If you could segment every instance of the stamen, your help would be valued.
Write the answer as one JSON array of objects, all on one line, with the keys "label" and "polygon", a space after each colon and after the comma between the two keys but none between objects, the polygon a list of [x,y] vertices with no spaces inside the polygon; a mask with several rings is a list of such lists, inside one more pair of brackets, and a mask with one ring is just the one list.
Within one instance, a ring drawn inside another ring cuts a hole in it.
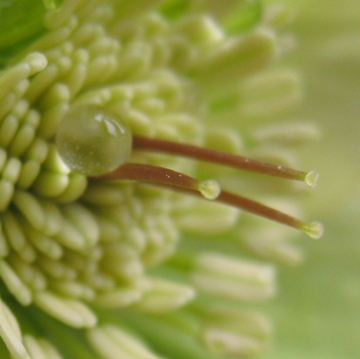
[{"label": "stamen", "polygon": [[134,180],[173,188],[185,191],[193,191],[198,194],[207,199],[212,200],[216,199],[220,193],[220,186],[216,181],[212,180],[201,181],[186,175],[166,168],[146,164],[126,163],[113,171],[103,176],[95,178],[99,180]]},{"label": "stamen", "polygon": [[217,201],[240,208],[246,211],[274,221],[278,222],[296,229],[302,230],[304,232],[312,238],[317,239],[321,237],[323,233],[323,226],[321,223],[317,222],[306,223],[298,219],[255,201],[226,191],[222,191],[218,197]]},{"label": "stamen", "polygon": [[315,171],[306,172],[294,170],[286,167],[260,161],[211,149],[204,148],[191,145],[156,139],[146,138],[138,136],[133,136],[133,148],[137,150],[148,150],[152,151],[172,154],[190,158],[240,169],[272,176],[288,179],[302,181],[311,187],[315,187],[318,177],[318,173]]},{"label": "stamen", "polygon": [[265,205],[242,196],[221,190],[219,184],[215,181],[211,180],[207,181],[200,181],[194,178],[166,168],[146,164],[130,163],[126,163],[121,166],[112,172],[100,177],[94,178],[94,180],[135,180],[140,182],[153,184],[168,187],[179,190],[183,192],[230,205],[283,224],[293,228],[301,230],[313,238],[320,238],[323,232],[322,225],[317,222],[307,223]]},{"label": "stamen", "polygon": [[56,137],[56,142],[60,156],[70,169],[83,174],[96,180],[134,180],[180,190],[184,192],[197,195],[209,200],[215,200],[247,211],[301,230],[314,238],[319,238],[323,231],[320,223],[306,223],[285,214],[244,197],[222,190],[217,182],[213,180],[201,181],[181,173],[169,169],[146,164],[126,163],[131,154],[131,147],[136,150],[153,151],[181,156],[277,177],[306,182],[311,187],[315,186],[319,175],[315,171],[307,172],[298,171],[289,168],[215,150],[163,140],[132,136],[126,123],[114,113],[102,107],[91,105],[73,107],[67,114],[59,127]]}]

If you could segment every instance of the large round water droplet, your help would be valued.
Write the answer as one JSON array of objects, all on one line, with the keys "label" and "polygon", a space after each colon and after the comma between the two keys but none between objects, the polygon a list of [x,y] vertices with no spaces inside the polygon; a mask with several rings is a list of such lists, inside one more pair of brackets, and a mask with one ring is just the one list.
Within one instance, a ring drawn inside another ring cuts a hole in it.
[{"label": "large round water droplet", "polygon": [[85,105],[72,108],[64,118],[58,129],[56,140],[58,151],[63,161],[71,170],[79,172],[88,176],[100,176],[112,171],[128,160],[131,154],[132,142],[132,138],[130,130],[126,124],[118,116],[108,109],[99,106],[91,105]]}]

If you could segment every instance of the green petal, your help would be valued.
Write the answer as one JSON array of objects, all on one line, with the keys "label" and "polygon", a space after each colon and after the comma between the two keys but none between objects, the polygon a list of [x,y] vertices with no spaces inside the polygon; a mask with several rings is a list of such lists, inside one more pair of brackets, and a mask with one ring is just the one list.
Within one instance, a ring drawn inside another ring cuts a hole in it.
[{"label": "green petal", "polygon": [[1,21],[0,44],[0,67],[3,67],[8,58],[25,47],[34,39],[44,32],[45,30],[42,23],[46,9],[43,3],[39,0],[20,0],[16,1],[6,0],[0,0],[0,17]]}]

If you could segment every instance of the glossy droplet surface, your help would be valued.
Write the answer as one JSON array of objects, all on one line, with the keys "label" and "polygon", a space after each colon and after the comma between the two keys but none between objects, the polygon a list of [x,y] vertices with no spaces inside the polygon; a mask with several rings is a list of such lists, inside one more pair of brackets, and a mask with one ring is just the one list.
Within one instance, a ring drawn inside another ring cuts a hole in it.
[{"label": "glossy droplet surface", "polygon": [[315,187],[316,187],[319,177],[319,173],[315,171],[311,171],[307,173],[305,177],[305,181],[308,186],[312,188]]},{"label": "glossy droplet surface", "polygon": [[221,190],[220,186],[218,182],[213,180],[206,180],[204,181],[200,181],[198,188],[198,189],[204,198],[211,200],[215,200],[219,195],[221,191]]},{"label": "glossy droplet surface", "polygon": [[91,105],[73,107],[67,114],[60,125],[56,137],[56,142],[59,154],[66,165],[72,170],[86,175],[92,177],[100,176],[112,171],[124,163],[128,161],[131,153],[132,143],[132,138],[130,130],[125,122],[123,122],[119,116],[108,109],[99,106]]}]

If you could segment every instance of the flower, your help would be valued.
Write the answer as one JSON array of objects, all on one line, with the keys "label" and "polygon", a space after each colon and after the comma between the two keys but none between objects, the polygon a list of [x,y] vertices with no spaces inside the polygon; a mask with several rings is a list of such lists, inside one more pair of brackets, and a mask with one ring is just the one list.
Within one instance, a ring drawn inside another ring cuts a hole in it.
[{"label": "flower", "polygon": [[[294,264],[301,260],[301,251],[296,247],[294,230],[253,217],[235,208],[219,204],[217,200],[231,203],[305,231],[315,237],[320,235],[320,225],[305,223],[224,191],[218,185],[238,193],[239,182],[251,194],[296,215],[299,210],[290,197],[294,192],[303,193],[303,187],[290,182],[260,177],[163,153],[154,153],[145,146],[144,137],[154,146],[164,140],[166,149],[178,142],[225,151],[231,154],[243,152],[259,159],[281,163],[275,171],[314,185],[316,174],[292,171],[282,166],[296,167],[296,147],[317,136],[317,128],[305,123],[270,123],[298,103],[301,96],[297,75],[291,70],[278,68],[276,64],[291,48],[292,40],[281,31],[290,16],[284,8],[263,7],[259,1],[230,2],[225,6],[215,1],[161,1],[133,2],[65,0],[61,5],[49,0],[42,5],[23,0],[17,9],[10,4],[1,4],[9,19],[8,34],[0,43],[3,50],[0,95],[1,194],[0,271],[2,281],[0,334],[5,344],[0,354],[14,358],[157,358],[162,356],[183,358],[252,357],[267,347],[272,331],[269,320],[256,312],[256,304],[270,299],[276,292],[276,262]],[[132,133],[134,150],[124,157],[125,163],[111,178],[117,150],[127,152],[131,141],[110,141],[110,136],[126,135]],[[143,180],[181,189],[211,199],[206,201],[180,193],[146,185]],[[239,135],[225,125],[235,118],[241,119]],[[101,168],[100,178],[91,178],[98,163]],[[159,166],[166,168],[164,180],[160,181]],[[196,148],[183,145],[192,155]],[[216,155],[206,153],[205,158],[212,160]],[[93,154],[101,157],[91,163]]]}]

